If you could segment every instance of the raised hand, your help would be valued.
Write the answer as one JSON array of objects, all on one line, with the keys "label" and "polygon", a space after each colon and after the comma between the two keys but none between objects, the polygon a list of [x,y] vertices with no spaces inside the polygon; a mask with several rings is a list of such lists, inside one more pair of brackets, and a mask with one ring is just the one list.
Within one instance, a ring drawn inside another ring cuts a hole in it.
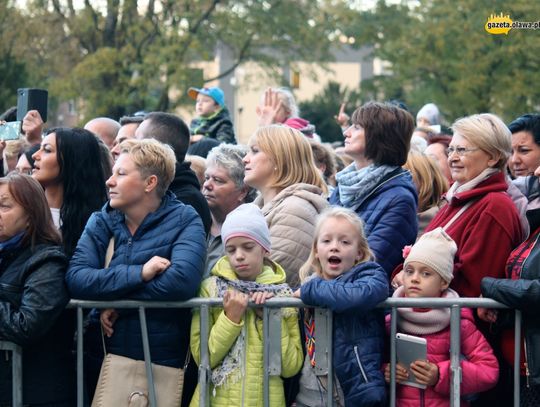
[{"label": "raised hand", "polygon": [[273,91],[270,87],[265,92],[264,97],[264,101],[262,105],[256,107],[256,112],[259,118],[258,123],[259,126],[264,126],[276,123],[276,118],[280,110],[284,108],[283,103],[279,97],[278,93]]},{"label": "raised hand", "polygon": [[41,142],[41,137],[44,123],[39,112],[36,110],[31,110],[26,113],[23,119],[22,124],[22,132],[26,135],[27,141],[31,144],[37,144]]},{"label": "raised hand", "polygon": [[334,118],[340,126],[340,127],[344,128],[349,126],[349,122],[350,118],[345,112],[345,108],[346,104],[344,101],[340,106],[339,112],[338,115],[335,115]]}]

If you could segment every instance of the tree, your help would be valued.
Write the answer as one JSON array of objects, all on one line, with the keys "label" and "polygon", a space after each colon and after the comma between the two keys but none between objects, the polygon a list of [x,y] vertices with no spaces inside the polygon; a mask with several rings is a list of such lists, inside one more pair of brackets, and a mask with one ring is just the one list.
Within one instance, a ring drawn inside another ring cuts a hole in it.
[{"label": "tree", "polygon": [[463,0],[420,0],[417,6],[410,8],[405,5],[388,5],[381,0],[373,11],[363,13],[361,23],[348,25],[344,32],[358,39],[360,43],[371,43],[374,47],[374,55],[390,63],[390,72],[374,77],[370,84],[384,99],[398,98],[404,100],[413,109],[419,109],[425,102],[437,103],[450,122],[460,116],[489,111],[509,120],[522,113],[538,109],[540,102],[540,88],[530,85],[538,82],[539,77],[540,47],[536,32],[523,30],[511,30],[507,36],[490,35],[483,28],[490,14],[510,14],[513,20],[526,21],[537,19],[537,8],[530,2],[523,0],[511,2],[479,0],[474,2]]},{"label": "tree", "polygon": [[[56,26],[63,28],[63,38],[75,43],[76,54],[66,75],[55,75],[50,87],[65,98],[80,98],[84,100],[83,111],[85,118],[100,115],[116,117],[133,110],[169,110],[181,102],[181,98],[170,99],[171,89],[177,89],[182,96],[190,85],[202,86],[198,72],[189,66],[194,62],[214,59],[217,44],[221,42],[230,50],[233,57],[230,67],[218,75],[223,76],[245,61],[254,60],[268,67],[279,68],[293,60],[320,61],[329,59],[328,49],[330,42],[328,35],[333,29],[328,20],[310,0],[186,0],[182,1],[160,0],[110,0],[101,8],[86,0],[82,9],[76,8],[74,0],[33,0],[32,17],[38,19],[45,15],[54,17]],[[53,54],[63,52],[61,48],[48,50]],[[204,78],[205,83],[216,78]]]}]

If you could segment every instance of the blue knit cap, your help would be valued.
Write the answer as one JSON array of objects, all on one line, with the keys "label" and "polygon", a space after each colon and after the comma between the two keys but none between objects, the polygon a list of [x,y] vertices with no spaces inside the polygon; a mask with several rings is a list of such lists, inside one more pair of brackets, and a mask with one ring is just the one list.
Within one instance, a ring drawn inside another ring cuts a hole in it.
[{"label": "blue knit cap", "polygon": [[196,100],[199,93],[210,97],[216,102],[219,106],[224,107],[225,104],[224,99],[224,93],[219,87],[199,88],[201,89],[192,87],[188,91],[188,96],[195,100]]}]

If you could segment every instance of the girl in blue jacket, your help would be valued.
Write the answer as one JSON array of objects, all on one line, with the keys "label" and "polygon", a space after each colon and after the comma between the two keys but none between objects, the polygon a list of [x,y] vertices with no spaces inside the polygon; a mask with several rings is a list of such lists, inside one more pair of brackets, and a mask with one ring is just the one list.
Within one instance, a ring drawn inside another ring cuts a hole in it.
[{"label": "girl in blue jacket", "polygon": [[[334,405],[362,407],[371,406],[383,406],[386,400],[384,378],[381,371],[381,358],[384,342],[384,320],[383,311],[375,309],[376,305],[386,299],[388,291],[388,283],[386,273],[377,263],[370,261],[373,257],[363,230],[363,224],[353,210],[333,206],[322,213],[317,222],[314,241],[309,259],[299,272],[303,285],[294,295],[301,298],[304,303],[311,306],[330,308],[333,312],[333,331]],[[316,340],[316,329],[312,309],[307,309],[304,318],[305,332],[306,356],[300,380],[300,389],[296,401],[298,407],[311,406],[326,406],[327,394],[326,385],[328,377],[317,375],[315,357],[317,351]]]}]

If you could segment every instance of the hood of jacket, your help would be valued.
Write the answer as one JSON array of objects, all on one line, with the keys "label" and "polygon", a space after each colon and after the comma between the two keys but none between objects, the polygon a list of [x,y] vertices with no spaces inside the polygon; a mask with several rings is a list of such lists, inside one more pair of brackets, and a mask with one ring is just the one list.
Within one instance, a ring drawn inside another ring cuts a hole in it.
[{"label": "hood of jacket", "polygon": [[269,202],[262,206],[262,198],[260,195],[254,202],[259,206],[265,216],[276,206],[289,197],[294,196],[298,197],[310,203],[317,211],[318,214],[329,205],[326,200],[322,195],[322,190],[318,187],[310,184],[302,183],[297,183],[286,188],[279,193]]},{"label": "hood of jacket", "polygon": [[199,182],[194,171],[190,167],[190,163],[183,161],[185,162],[180,163],[176,163],[175,170],[175,175],[173,180],[170,186],[169,185],[169,190],[173,191],[186,185],[191,185],[199,190],[201,187]]},{"label": "hood of jacket", "polygon": [[[173,211],[177,210],[179,201],[178,201],[173,193],[168,190],[161,201],[160,205],[156,211],[150,213],[146,216],[141,224],[137,229],[135,235],[143,234],[148,230],[153,228],[158,224]],[[102,209],[102,218],[112,234],[112,232],[115,228],[122,227],[121,224],[125,224],[125,215],[120,211],[111,207],[109,202],[107,202]]]},{"label": "hood of jacket", "polygon": [[[256,282],[264,284],[280,284],[286,282],[286,275],[284,269],[279,264],[267,258],[262,272],[256,277]],[[223,256],[216,264],[212,270],[211,275],[225,278],[229,280],[236,280],[238,279],[231,265],[227,256]]]}]

